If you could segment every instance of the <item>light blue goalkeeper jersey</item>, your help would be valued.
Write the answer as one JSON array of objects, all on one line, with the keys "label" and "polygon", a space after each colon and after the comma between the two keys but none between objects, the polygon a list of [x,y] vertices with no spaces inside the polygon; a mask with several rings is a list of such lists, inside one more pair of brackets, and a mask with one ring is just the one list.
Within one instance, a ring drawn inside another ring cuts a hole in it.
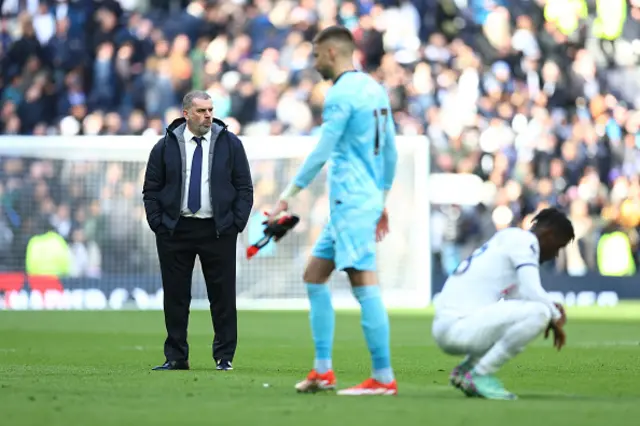
[{"label": "light blue goalkeeper jersey", "polygon": [[324,104],[323,121],[319,143],[300,168],[294,180],[296,187],[305,188],[310,184],[327,161],[329,161],[328,179],[331,210],[338,205],[367,210],[381,210],[383,206],[383,193],[391,188],[395,176],[397,157],[395,141],[395,130],[388,96],[385,89],[369,75],[354,71],[342,74],[328,91]]}]

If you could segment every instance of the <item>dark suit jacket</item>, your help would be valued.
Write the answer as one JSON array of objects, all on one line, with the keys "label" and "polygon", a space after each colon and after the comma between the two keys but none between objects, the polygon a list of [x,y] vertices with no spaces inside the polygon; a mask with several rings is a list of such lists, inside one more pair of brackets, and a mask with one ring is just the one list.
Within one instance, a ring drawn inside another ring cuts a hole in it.
[{"label": "dark suit jacket", "polygon": [[[220,120],[214,119],[209,153],[210,195],[216,229],[218,234],[238,233],[243,231],[248,221],[253,204],[253,185],[248,160],[240,139],[228,130],[226,125]],[[156,143],[151,151],[146,170],[143,188],[143,199],[148,225],[156,233],[162,225],[172,234],[180,217],[186,174],[186,151],[184,137],[186,121],[183,117],[170,124],[164,137]]]}]

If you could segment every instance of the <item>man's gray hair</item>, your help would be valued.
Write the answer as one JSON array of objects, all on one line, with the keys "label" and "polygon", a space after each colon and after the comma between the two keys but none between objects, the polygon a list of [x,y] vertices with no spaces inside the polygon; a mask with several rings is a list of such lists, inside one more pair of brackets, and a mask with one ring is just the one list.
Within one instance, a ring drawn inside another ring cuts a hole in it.
[{"label": "man's gray hair", "polygon": [[187,110],[191,108],[193,103],[193,99],[208,100],[212,98],[207,92],[199,90],[193,90],[195,91],[188,92],[183,98],[182,104],[183,110]]}]

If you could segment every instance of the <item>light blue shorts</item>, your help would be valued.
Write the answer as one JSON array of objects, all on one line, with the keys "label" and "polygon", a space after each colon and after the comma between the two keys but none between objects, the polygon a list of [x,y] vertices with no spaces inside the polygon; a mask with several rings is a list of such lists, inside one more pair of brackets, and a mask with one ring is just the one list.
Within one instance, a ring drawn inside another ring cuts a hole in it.
[{"label": "light blue shorts", "polygon": [[329,221],[325,226],[312,251],[312,256],[333,261],[337,270],[343,270],[350,268],[361,271],[377,271],[376,246],[376,240],[375,233],[377,224],[382,211],[360,211],[354,208],[339,212],[332,212]]}]

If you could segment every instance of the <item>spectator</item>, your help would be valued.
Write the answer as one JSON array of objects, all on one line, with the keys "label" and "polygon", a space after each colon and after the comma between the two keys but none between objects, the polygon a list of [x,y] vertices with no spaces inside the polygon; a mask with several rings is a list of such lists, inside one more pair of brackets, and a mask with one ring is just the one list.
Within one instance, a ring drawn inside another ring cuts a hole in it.
[{"label": "spectator", "polygon": [[[628,235],[631,258],[638,262],[638,177],[640,170],[640,74],[639,59],[640,12],[639,1],[597,1],[591,11],[586,0],[529,1],[511,0],[425,1],[411,0],[235,1],[231,2],[106,0],[85,7],[83,1],[46,2],[5,0],[0,21],[0,132],[9,135],[159,135],[180,113],[180,97],[190,89],[205,89],[215,101],[216,113],[239,135],[317,135],[326,84],[310,68],[312,57],[310,41],[319,29],[336,22],[352,29],[359,47],[354,58],[360,69],[373,74],[389,90],[398,134],[429,136],[433,173],[475,173],[486,182],[482,206],[436,206],[433,229],[442,226],[434,243],[439,265],[449,272],[487,230],[526,223],[528,217],[543,206],[556,204],[572,215],[579,236],[554,267],[576,275],[599,268],[597,253],[601,236],[616,228]],[[123,166],[117,182],[104,182],[108,166],[94,162],[83,170],[48,161],[0,159],[1,229],[9,228],[1,242],[19,251],[33,234],[32,224],[44,213],[70,243],[99,246],[103,272],[111,271],[124,260],[104,246],[120,242],[141,248],[140,231],[135,225],[107,235],[105,229],[119,222],[119,208],[140,218],[127,193],[137,177],[133,164]],[[141,255],[124,261],[129,272],[144,268]],[[77,182],[73,200],[62,199],[73,182]],[[603,15],[604,7],[617,13]]]},{"label": "spectator", "polygon": [[43,224],[42,228],[44,232],[33,235],[29,240],[26,250],[26,266],[25,270],[27,274],[35,276],[44,276],[65,277],[70,274],[71,266],[71,253],[65,240],[48,224]]}]

